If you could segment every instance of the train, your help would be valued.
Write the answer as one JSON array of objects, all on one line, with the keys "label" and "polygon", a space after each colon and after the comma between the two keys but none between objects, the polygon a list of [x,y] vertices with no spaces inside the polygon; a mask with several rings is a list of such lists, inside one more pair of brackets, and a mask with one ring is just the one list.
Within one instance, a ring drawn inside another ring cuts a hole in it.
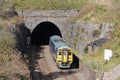
[{"label": "train", "polygon": [[54,59],[57,64],[58,67],[61,68],[70,68],[73,61],[73,51],[72,50],[67,44],[61,37],[57,35],[54,35],[50,37],[49,44],[50,48],[50,52],[52,55]]}]

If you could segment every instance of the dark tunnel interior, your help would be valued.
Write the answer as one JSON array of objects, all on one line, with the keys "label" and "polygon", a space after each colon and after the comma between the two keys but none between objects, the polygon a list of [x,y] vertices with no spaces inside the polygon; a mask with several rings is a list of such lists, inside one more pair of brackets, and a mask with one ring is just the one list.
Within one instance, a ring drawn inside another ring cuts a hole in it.
[{"label": "dark tunnel interior", "polygon": [[48,21],[43,21],[45,22],[42,22],[36,26],[31,35],[31,44],[34,45],[48,45],[49,44],[49,40],[50,36],[54,35],[58,35],[62,37],[62,35],[60,31],[57,26],[53,23]]}]

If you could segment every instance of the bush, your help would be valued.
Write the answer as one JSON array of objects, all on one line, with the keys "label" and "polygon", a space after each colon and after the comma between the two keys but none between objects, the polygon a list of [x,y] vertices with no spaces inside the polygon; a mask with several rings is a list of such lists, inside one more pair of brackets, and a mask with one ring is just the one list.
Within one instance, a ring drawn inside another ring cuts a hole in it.
[{"label": "bush", "polygon": [[84,49],[84,53],[88,53],[88,48],[87,45]]},{"label": "bush", "polygon": [[92,36],[95,37],[99,35],[100,35],[101,31],[99,30],[95,30],[92,32]]}]

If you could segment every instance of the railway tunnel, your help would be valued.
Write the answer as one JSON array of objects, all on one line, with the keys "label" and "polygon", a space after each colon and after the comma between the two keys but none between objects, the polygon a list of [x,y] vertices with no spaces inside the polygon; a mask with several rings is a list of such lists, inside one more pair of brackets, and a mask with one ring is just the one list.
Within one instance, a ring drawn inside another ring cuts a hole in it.
[{"label": "railway tunnel", "polygon": [[[36,46],[47,45],[49,44],[49,40],[50,36],[55,35],[60,35],[58,36],[62,37],[62,35],[58,27],[53,23],[48,21],[43,21],[45,22],[42,22],[35,27],[31,35],[31,44]],[[71,66],[71,68],[78,68],[79,66],[79,60],[78,59],[74,54],[73,58],[73,62]]]},{"label": "railway tunnel", "polygon": [[39,45],[37,46],[42,45],[48,45],[49,44],[49,40],[50,36],[54,35],[58,35],[62,37],[62,35],[58,27],[53,23],[48,21],[43,21],[45,22],[42,22],[35,27],[31,35],[31,44],[34,45]]}]

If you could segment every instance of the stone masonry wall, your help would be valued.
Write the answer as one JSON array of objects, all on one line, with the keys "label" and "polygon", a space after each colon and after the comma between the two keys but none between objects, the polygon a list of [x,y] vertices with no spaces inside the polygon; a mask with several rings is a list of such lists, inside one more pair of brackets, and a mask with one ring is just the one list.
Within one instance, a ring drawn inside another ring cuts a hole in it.
[{"label": "stone masonry wall", "polygon": [[35,27],[39,24],[44,21],[49,21],[53,23],[59,28],[61,32],[63,37],[69,45],[75,48],[76,48],[76,50],[80,53],[84,54],[84,49],[86,45],[92,41],[93,41],[100,38],[107,37],[108,37],[107,34],[108,33],[111,31],[113,31],[113,26],[115,25],[111,24],[104,23],[102,24],[95,24],[88,22],[84,21],[80,22],[81,21],[71,22],[69,20],[70,18],[75,16],[80,13],[78,12],[80,11],[74,10],[40,10],[30,11],[26,10],[28,11],[18,11],[19,16],[24,17],[25,21],[25,25],[30,29],[31,33]]}]

